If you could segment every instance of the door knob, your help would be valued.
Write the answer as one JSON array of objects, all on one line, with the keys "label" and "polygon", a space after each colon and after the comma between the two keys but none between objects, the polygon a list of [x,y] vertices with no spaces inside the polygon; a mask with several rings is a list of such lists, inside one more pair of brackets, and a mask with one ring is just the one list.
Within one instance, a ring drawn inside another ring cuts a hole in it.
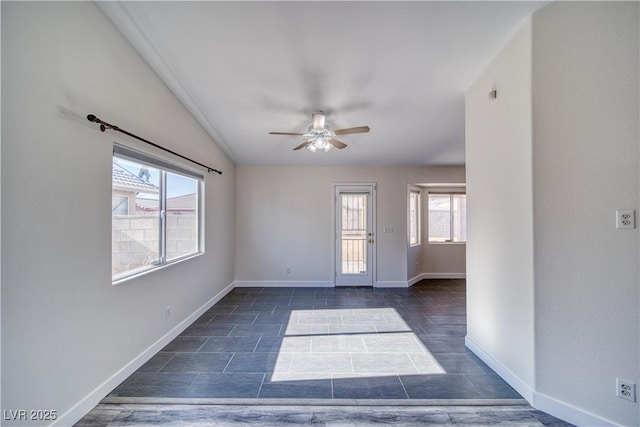
[{"label": "door knob", "polygon": [[375,241],[372,239],[368,239],[368,243],[372,243]]}]

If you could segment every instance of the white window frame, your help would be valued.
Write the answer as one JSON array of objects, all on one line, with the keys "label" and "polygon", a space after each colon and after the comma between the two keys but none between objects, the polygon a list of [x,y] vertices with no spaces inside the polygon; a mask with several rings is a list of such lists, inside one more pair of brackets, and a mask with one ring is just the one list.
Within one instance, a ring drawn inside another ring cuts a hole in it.
[{"label": "white window frame", "polygon": [[[421,245],[421,191],[416,189],[410,189],[408,193],[408,222],[407,226],[408,232],[408,240],[410,247],[418,246]],[[415,196],[416,201],[415,222],[416,228],[415,233],[416,237],[416,241],[412,242],[412,229],[411,225],[412,223],[411,219],[412,215],[411,210],[411,202],[412,196]]]},{"label": "white window frame", "polygon": [[466,195],[466,192],[429,192],[427,198],[427,222],[428,224],[429,212],[429,198],[431,195],[444,196],[450,196],[450,203],[449,216],[450,226],[449,228],[450,236],[449,240],[443,242],[441,241],[435,241],[431,240],[430,227],[427,227],[427,242],[430,244],[455,244],[453,245],[462,244],[466,244],[466,240],[462,241],[454,241],[453,238],[455,232],[454,227],[455,219],[454,221],[453,200],[455,196]]},{"label": "white window frame", "polygon": [[[204,174],[192,170],[180,165],[119,144],[114,144],[112,158],[119,158],[150,166],[160,171],[159,201],[160,207],[159,246],[159,260],[153,264],[112,275],[112,284],[117,284],[145,274],[204,254]],[[167,250],[166,246],[167,238],[166,204],[167,198],[166,178],[168,172],[193,179],[198,182],[197,191],[197,240],[196,251],[167,261]],[[113,227],[110,220],[111,229]]]}]

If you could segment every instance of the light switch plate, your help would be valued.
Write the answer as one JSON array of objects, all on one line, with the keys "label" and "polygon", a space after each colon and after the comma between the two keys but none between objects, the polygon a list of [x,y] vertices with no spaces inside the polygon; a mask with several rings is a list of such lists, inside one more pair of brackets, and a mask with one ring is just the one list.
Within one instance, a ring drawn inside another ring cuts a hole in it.
[{"label": "light switch plate", "polygon": [[621,229],[635,229],[635,210],[617,210],[616,213],[616,228]]}]

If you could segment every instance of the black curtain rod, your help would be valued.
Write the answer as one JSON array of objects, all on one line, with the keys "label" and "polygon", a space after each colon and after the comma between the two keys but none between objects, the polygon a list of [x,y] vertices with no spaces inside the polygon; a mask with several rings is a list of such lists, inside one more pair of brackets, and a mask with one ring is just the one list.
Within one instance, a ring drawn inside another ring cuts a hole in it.
[{"label": "black curtain rod", "polygon": [[91,122],[100,124],[100,129],[103,133],[107,129],[114,130],[122,133],[146,143],[160,149],[170,153],[181,158],[189,161],[207,169],[207,172],[215,172],[221,175],[222,172],[214,168],[208,166],[184,156],[171,150],[154,143],[129,132],[122,129],[114,125],[108,123],[98,118],[95,115],[91,114],[86,117]]}]

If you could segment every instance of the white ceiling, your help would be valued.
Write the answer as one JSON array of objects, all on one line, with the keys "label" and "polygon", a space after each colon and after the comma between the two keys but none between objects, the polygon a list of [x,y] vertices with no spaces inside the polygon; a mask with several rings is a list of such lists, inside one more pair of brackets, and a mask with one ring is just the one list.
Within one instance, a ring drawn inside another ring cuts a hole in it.
[{"label": "white ceiling", "polygon": [[[473,2],[100,2],[102,9],[201,124],[237,164],[270,165],[464,165],[464,91],[526,18],[547,2]],[[349,145],[347,149],[313,154],[307,150],[291,151],[300,141],[300,137],[267,135],[269,131],[304,132],[311,121],[310,112],[320,109],[327,113],[327,123],[334,129],[366,125],[372,127],[369,134],[343,135],[340,139]]]}]

